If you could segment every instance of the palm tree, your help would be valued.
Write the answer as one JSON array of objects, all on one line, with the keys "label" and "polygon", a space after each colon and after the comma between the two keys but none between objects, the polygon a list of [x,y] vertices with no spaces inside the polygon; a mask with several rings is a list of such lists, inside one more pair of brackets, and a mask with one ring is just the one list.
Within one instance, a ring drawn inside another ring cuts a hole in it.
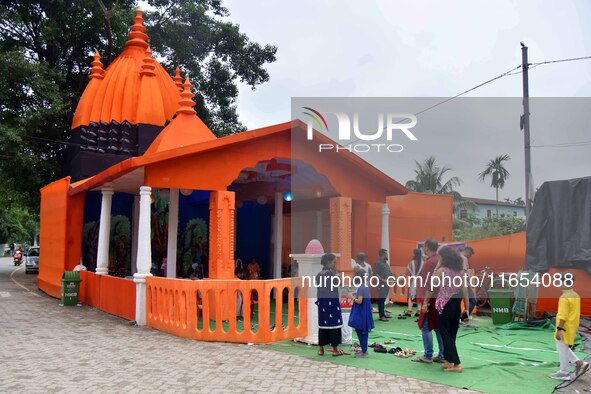
[{"label": "palm tree", "polygon": [[504,166],[504,162],[509,161],[511,157],[507,154],[504,154],[490,160],[486,165],[485,170],[478,174],[478,178],[483,182],[489,177],[491,178],[491,187],[494,187],[496,190],[496,214],[498,218],[498,191],[504,187],[506,179],[511,175]]},{"label": "palm tree", "polygon": [[463,199],[460,193],[455,190],[463,181],[458,177],[454,176],[444,181],[444,177],[447,172],[451,171],[451,168],[444,166],[440,168],[436,163],[436,159],[432,156],[427,158],[421,163],[415,161],[417,167],[414,171],[416,175],[415,179],[406,182],[405,187],[411,191],[436,194],[450,194],[454,196],[454,200],[462,209],[466,205],[470,205]]}]

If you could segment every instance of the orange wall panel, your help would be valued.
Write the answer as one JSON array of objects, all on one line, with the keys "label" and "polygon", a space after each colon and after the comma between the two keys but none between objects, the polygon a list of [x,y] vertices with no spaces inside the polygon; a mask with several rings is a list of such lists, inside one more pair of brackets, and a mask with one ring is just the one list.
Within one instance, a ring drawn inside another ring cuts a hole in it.
[{"label": "orange wall panel", "polygon": [[40,237],[39,241],[40,247],[38,285],[41,290],[54,297],[61,298],[61,277],[64,270],[64,265],[66,260],[67,228],[68,192],[71,178],[67,177],[54,182],[41,189],[40,226]]},{"label": "orange wall panel", "polygon": [[100,276],[100,304],[99,308],[103,311],[123,318],[129,320],[135,320],[136,286],[134,280],[104,275]]},{"label": "orange wall panel", "polygon": [[526,236],[526,232],[515,233],[515,234],[479,240],[471,240],[465,241],[474,249],[475,254],[470,260],[471,267],[477,270],[487,266],[492,268],[493,272],[516,272],[524,268],[525,260]]},{"label": "orange wall panel", "polygon": [[[551,275],[561,272],[569,272],[574,274],[575,278],[574,290],[578,293],[581,298],[581,316],[591,317],[591,275],[584,270],[580,269],[560,269],[552,268],[547,272]],[[539,313],[547,312],[556,314],[558,306],[558,299],[561,294],[561,290],[553,286],[549,287],[539,287],[538,298],[536,311]]]},{"label": "orange wall panel", "polygon": [[449,195],[438,195],[410,192],[405,195],[387,197],[387,201],[390,211],[390,237],[391,265],[406,265],[412,258],[412,251],[417,241],[423,241],[427,238],[432,237],[439,241],[452,242],[452,227],[453,197]]},{"label": "orange wall panel", "polygon": [[80,263],[81,259],[82,240],[84,215],[85,193],[79,193],[68,198],[67,224],[65,270],[73,270],[74,267]]},{"label": "orange wall panel", "polygon": [[82,281],[80,284],[80,291],[79,300],[84,303],[93,307],[100,308],[100,283],[101,275],[97,275],[93,272],[87,271],[80,271],[80,278]]}]

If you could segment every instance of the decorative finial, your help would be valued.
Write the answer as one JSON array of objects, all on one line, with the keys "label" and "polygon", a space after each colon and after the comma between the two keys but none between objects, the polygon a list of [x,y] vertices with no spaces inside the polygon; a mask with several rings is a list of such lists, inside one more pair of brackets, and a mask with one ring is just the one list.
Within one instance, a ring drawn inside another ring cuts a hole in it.
[{"label": "decorative finial", "polygon": [[145,52],[145,57],[142,61],[143,63],[141,67],[140,75],[145,76],[155,76],[155,67],[151,49],[148,47]]},{"label": "decorative finial", "polygon": [[191,91],[192,85],[187,77],[183,85],[184,89],[181,93],[181,99],[179,102],[180,107],[176,113],[178,114],[182,113],[187,114],[194,114],[196,113],[193,107],[196,103],[191,99],[195,96]]},{"label": "decorative finial", "polygon": [[97,78],[102,79],[104,78],[104,74],[105,72],[102,67],[103,63],[100,61],[101,57],[98,51],[99,50],[96,50],[94,55],[94,59],[91,63],[91,65],[89,79]]},{"label": "decorative finial", "polygon": [[143,23],[144,23],[143,13],[142,9],[138,7],[135,11],[134,23],[131,28],[131,31],[128,35],[129,39],[125,45],[128,46],[139,46],[145,48],[149,46],[147,41],[148,37],[146,33],[146,28]]},{"label": "decorative finial", "polygon": [[183,81],[181,75],[181,71],[179,67],[176,67],[175,71],[175,75],[173,78],[174,81],[179,91],[182,92],[183,90]]}]

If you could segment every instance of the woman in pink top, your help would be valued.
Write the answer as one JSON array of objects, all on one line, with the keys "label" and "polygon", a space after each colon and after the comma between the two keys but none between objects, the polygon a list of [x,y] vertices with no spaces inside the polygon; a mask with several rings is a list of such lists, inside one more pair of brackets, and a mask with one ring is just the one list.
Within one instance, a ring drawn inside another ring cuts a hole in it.
[{"label": "woman in pink top", "polygon": [[[438,323],[443,342],[444,355],[445,361],[442,365],[445,372],[461,372],[462,368],[456,346],[456,339],[461,313],[461,302],[463,297],[466,306],[468,303],[468,293],[465,281],[462,260],[458,252],[451,247],[445,246],[439,250],[441,266],[433,273],[433,278],[439,277],[439,284],[437,296],[435,300],[435,307],[438,313]],[[424,299],[431,299],[432,292],[428,291]],[[435,286],[438,281],[437,279],[434,282]],[[422,306],[426,311],[426,305]]]}]

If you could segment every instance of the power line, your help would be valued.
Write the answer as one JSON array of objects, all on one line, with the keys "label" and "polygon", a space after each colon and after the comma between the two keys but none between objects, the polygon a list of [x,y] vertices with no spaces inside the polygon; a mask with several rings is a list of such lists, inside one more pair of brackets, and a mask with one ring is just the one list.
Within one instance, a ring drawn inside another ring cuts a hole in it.
[{"label": "power line", "polygon": [[591,141],[581,141],[579,142],[572,142],[562,143],[550,144],[536,145],[532,145],[529,147],[534,147],[538,148],[545,147],[567,147],[580,146],[584,146],[591,145]]},{"label": "power line", "polygon": [[591,59],[591,56],[585,56],[583,57],[571,58],[555,60],[541,62],[535,63],[529,63],[533,66],[537,66],[547,64],[557,63],[575,61],[582,60]]},{"label": "power line", "polygon": [[512,72],[522,67],[520,65],[508,71],[486,81],[477,85],[458,94],[429,107],[416,113],[415,116],[437,107],[454,99],[464,95],[470,92],[490,83],[494,81],[509,75],[513,75]]}]

